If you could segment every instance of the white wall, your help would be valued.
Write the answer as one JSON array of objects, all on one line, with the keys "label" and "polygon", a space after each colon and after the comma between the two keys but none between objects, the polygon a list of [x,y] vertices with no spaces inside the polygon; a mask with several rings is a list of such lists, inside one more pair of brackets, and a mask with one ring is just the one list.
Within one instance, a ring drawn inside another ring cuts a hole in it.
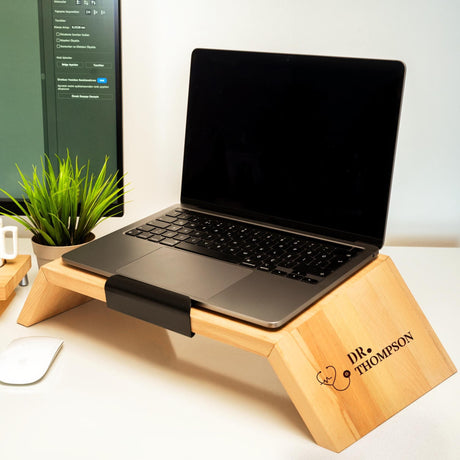
[{"label": "white wall", "polygon": [[460,100],[457,86],[460,82],[460,2],[456,0],[208,0],[123,0],[122,5],[122,38],[123,58],[125,167],[132,188],[124,219],[113,219],[102,224],[97,234],[103,234],[179,200],[190,52],[197,47],[203,47],[398,59],[406,62],[407,72],[386,240],[386,244],[460,246],[460,161],[458,136],[460,113]]}]

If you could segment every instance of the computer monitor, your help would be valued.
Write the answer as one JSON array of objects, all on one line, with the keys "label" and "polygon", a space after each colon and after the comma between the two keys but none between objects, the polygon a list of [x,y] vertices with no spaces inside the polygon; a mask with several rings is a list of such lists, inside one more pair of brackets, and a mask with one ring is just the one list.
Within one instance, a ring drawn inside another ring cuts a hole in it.
[{"label": "computer monitor", "polygon": [[[9,19],[7,28],[1,34],[8,38],[9,47],[2,45],[2,84],[0,88],[0,99],[2,103],[0,118],[0,187],[21,201],[23,192],[18,182],[19,177],[16,164],[27,174],[32,172],[32,165],[39,165],[41,154],[46,153],[52,161],[57,161],[55,154],[65,157],[68,149],[72,157],[78,156],[80,166],[90,161],[90,170],[97,174],[108,155],[108,173],[123,175],[122,154],[122,132],[119,0],[74,0],[70,1],[38,0],[38,2],[5,2],[0,7],[0,13]],[[18,212],[13,202],[0,192],[0,206]]]}]

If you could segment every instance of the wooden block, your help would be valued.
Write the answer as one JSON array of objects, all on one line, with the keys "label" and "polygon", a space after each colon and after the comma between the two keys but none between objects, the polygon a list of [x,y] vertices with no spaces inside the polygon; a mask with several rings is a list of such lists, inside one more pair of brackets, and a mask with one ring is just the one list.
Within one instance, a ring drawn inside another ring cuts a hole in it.
[{"label": "wooden block", "polygon": [[340,451],[357,440],[457,371],[390,258],[382,256],[357,276],[352,278],[324,298],[286,327],[286,336],[275,345],[269,360],[317,443],[334,451]]},{"label": "wooden block", "polygon": [[13,291],[10,295],[8,299],[4,300],[0,300],[0,316],[4,312],[14,297],[15,295],[15,291]]},{"label": "wooden block", "polygon": [[14,297],[15,295],[15,289],[21,281],[26,275],[31,266],[31,259],[30,255],[19,255],[13,260],[8,260],[0,269],[0,315],[4,312]]},{"label": "wooden block", "polygon": [[30,255],[19,255],[13,260],[8,260],[0,269],[0,301],[8,299],[14,290],[27,273],[31,267],[31,259]]}]

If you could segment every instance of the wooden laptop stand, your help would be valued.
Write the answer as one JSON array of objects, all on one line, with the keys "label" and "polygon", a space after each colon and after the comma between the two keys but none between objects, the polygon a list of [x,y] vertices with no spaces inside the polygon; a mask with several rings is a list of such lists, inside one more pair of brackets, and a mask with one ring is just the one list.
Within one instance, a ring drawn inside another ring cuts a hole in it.
[{"label": "wooden laptop stand", "polygon": [[[249,325],[200,308],[191,308],[191,325],[194,332],[266,357],[274,369],[315,440],[320,445],[338,453],[456,372],[453,364],[390,258],[381,254],[377,259],[281,329],[269,330]],[[106,278],[67,266],[59,259],[44,266],[40,270],[18,319],[19,324],[30,326],[92,299],[106,301],[104,287]]]}]

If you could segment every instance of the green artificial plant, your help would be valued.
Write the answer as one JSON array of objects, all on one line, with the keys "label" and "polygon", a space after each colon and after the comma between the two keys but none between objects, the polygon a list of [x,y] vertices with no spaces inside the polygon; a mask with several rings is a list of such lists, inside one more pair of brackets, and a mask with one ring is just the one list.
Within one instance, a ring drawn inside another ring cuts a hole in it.
[{"label": "green artificial plant", "polygon": [[37,243],[53,246],[77,245],[86,242],[95,226],[107,218],[116,214],[120,210],[119,198],[125,194],[122,183],[123,177],[117,179],[117,175],[107,175],[107,157],[97,177],[89,172],[89,163],[80,167],[76,156],[74,165],[67,150],[67,158],[60,158],[57,154],[58,166],[54,168],[49,158],[46,154],[41,158],[41,173],[37,172],[37,167],[33,166],[32,178],[27,178],[16,164],[21,180],[19,183],[24,192],[23,198],[24,205],[4,190],[0,189],[4,193],[15,203],[24,217],[1,207],[1,214],[9,216],[32,232]]}]

